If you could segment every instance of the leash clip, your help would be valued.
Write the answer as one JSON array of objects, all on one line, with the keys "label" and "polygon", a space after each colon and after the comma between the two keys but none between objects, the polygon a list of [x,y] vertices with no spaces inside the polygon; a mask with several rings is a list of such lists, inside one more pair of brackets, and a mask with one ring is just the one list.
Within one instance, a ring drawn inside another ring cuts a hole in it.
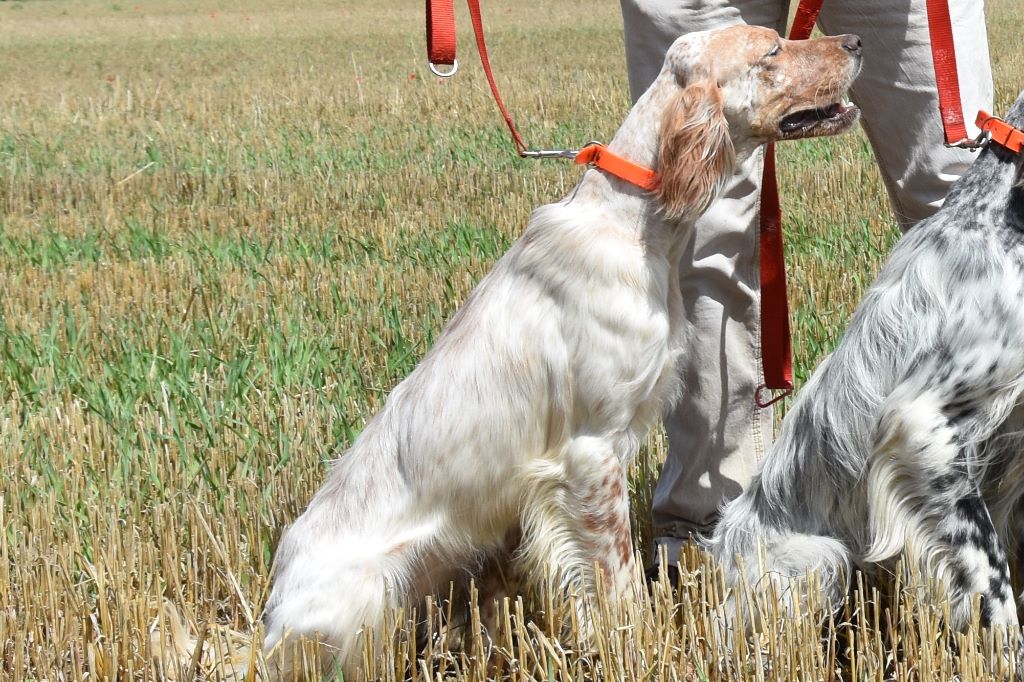
[{"label": "leash clip", "polygon": [[955,148],[966,149],[972,152],[976,152],[987,147],[991,141],[992,137],[991,131],[986,130],[982,130],[976,138],[967,138],[951,143],[943,143],[946,148]]},{"label": "leash clip", "polygon": [[570,149],[552,150],[539,149],[537,150],[524,150],[519,153],[521,158],[539,159],[560,158],[574,159],[578,155],[579,150]]},{"label": "leash clip", "polygon": [[448,78],[454,76],[458,70],[459,64],[457,59],[453,59],[450,70],[445,72],[438,69],[438,65],[428,61],[428,67],[432,73],[441,78]]},{"label": "leash clip", "polygon": [[[603,147],[602,143],[592,140],[579,149],[543,150],[524,150],[519,153],[521,158],[534,158],[538,159],[557,158],[575,159],[581,152],[592,146]],[[593,161],[587,161],[588,165],[594,166]]]},{"label": "leash clip", "polygon": [[754,399],[757,407],[763,409],[771,406],[792,394],[794,390],[792,386],[782,389],[778,395],[772,396],[773,389],[769,388],[766,384],[761,384],[756,388]]}]

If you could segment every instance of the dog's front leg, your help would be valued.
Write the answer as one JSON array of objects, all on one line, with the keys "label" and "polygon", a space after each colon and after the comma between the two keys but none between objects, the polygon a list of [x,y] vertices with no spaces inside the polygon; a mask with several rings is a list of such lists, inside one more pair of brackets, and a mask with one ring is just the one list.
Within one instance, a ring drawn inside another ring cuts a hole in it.
[{"label": "dog's front leg", "polygon": [[873,544],[865,559],[874,562],[894,558],[903,548],[927,576],[939,577],[951,597],[953,627],[963,627],[970,620],[972,595],[980,595],[983,622],[1016,629],[1017,615],[1010,584],[1006,553],[979,487],[980,460],[985,440],[1002,424],[1019,395],[1020,360],[974,339],[962,337],[963,345],[951,344],[913,368],[903,382],[893,390],[882,406],[869,466],[868,495]]},{"label": "dog's front leg", "polygon": [[583,463],[584,470],[579,473],[576,483],[577,518],[581,519],[583,528],[583,543],[587,563],[601,572],[604,586],[613,590],[616,597],[625,599],[630,593],[635,575],[634,555],[630,525],[628,484],[625,466],[618,456],[612,455],[597,461]]},{"label": "dog's front leg", "polygon": [[634,560],[629,518],[629,502],[625,466],[608,439],[588,436],[573,438],[556,457],[539,460],[529,465],[522,508],[523,540],[520,556],[524,568],[564,594],[575,593],[582,597],[595,597],[599,585],[598,576],[600,572],[604,589],[621,598],[629,597],[633,588]]}]

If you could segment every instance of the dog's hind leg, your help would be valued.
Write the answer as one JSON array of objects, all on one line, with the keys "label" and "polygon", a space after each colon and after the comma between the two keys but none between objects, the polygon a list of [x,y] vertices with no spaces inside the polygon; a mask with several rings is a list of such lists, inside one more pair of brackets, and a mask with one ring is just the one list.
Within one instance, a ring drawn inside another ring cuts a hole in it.
[{"label": "dog's hind leg", "polygon": [[[464,562],[465,568],[456,571],[456,580],[440,585],[441,592],[432,595],[437,606],[433,623],[427,624],[421,621],[420,634],[431,638],[419,641],[421,649],[429,644],[433,648],[470,651],[472,646],[482,637],[484,641],[489,641],[502,630],[503,620],[503,604],[506,598],[512,603],[523,587],[523,578],[517,557],[522,535],[521,529],[517,525],[506,533],[505,537],[492,548],[482,550],[474,560]],[[471,580],[476,590],[469,589]]]},{"label": "dog's hind leg", "polygon": [[[983,480],[982,489],[984,498],[988,503],[995,527],[1003,541],[1010,559],[1012,582],[1019,585],[1024,572],[1024,407],[1018,405],[1009,416],[996,435],[987,442],[982,450],[984,458]],[[1024,594],[1018,594],[1018,606],[1024,606]],[[1020,653],[1024,657],[1024,645]]]},{"label": "dog's hind leg", "polygon": [[953,627],[963,627],[970,617],[972,595],[981,595],[983,622],[994,625],[1017,625],[1017,616],[1010,586],[1006,553],[980,490],[979,448],[1003,422],[1018,397],[1020,370],[1011,356],[992,348],[990,343],[942,349],[913,369],[907,379],[890,394],[881,410],[869,466],[868,503],[873,541],[865,559],[874,562],[890,559],[905,549],[926,575],[940,578],[951,598]]},{"label": "dog's hind leg", "polygon": [[[410,618],[412,609],[421,607],[424,596],[435,592],[455,578],[466,550],[458,543],[445,542],[444,526],[435,520],[427,519],[357,536],[328,524],[328,506],[312,506],[286,533],[278,550],[274,587],[265,609],[266,635],[264,645],[271,669],[282,679],[292,679],[294,670],[316,668],[316,660],[305,661],[298,657],[313,654],[325,672],[341,670],[348,679],[358,679],[363,653],[371,636],[374,652],[379,652],[392,633],[384,628],[393,609],[405,609],[404,618]],[[301,639],[316,643],[311,648],[301,644]]]},{"label": "dog's hind leg", "polygon": [[731,628],[737,625],[734,619],[740,615],[748,631],[763,631],[775,629],[777,624],[766,620],[767,615],[779,612],[775,605],[778,599],[784,608],[783,613],[805,613],[838,608],[846,592],[851,570],[849,549],[835,537],[797,531],[792,519],[782,518],[764,498],[761,478],[755,478],[747,492],[727,506],[711,540],[709,548],[722,567],[730,590],[726,606],[725,624]]}]

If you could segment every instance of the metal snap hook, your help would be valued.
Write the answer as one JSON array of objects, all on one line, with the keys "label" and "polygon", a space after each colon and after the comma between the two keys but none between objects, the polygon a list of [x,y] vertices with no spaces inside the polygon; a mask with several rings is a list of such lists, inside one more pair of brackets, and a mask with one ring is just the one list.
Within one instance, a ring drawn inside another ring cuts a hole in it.
[{"label": "metal snap hook", "polygon": [[523,150],[520,154],[520,158],[535,158],[539,159],[556,158],[562,158],[573,159],[577,156],[578,150],[569,149],[551,150],[539,149],[537,150]]},{"label": "metal snap hook", "polygon": [[[987,130],[982,130],[976,138],[968,138],[952,143],[944,143],[947,148],[960,148],[975,152],[987,147],[992,138],[991,132]],[[990,117],[990,120],[996,117]]]}]

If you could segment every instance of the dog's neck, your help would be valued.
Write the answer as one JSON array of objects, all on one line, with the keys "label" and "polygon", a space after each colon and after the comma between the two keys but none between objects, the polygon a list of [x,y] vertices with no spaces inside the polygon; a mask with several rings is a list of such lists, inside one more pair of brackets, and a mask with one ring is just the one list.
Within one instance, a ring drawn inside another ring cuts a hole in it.
[{"label": "dog's neck", "polygon": [[[952,187],[943,204],[943,212],[947,214],[962,214],[964,225],[989,225],[995,228],[1012,230],[1015,234],[1024,234],[1024,160],[1021,156],[995,143],[990,143],[966,172]],[[1005,117],[1006,122],[1019,128],[1024,127],[1024,92]],[[978,197],[988,197],[987,201],[979,206]]]},{"label": "dog's neck", "polygon": [[[674,264],[689,238],[696,216],[686,216],[676,219],[666,219],[659,206],[656,194],[645,190],[600,170],[590,170],[583,178],[569,199],[597,200],[605,210],[613,210],[615,222],[636,234],[636,239],[652,252],[663,254]],[[647,91],[640,97],[607,147],[613,152],[632,162],[657,171],[659,142],[663,115],[679,88],[671,74],[663,72]],[[756,145],[736,145],[736,165],[742,164],[756,149]]]}]

